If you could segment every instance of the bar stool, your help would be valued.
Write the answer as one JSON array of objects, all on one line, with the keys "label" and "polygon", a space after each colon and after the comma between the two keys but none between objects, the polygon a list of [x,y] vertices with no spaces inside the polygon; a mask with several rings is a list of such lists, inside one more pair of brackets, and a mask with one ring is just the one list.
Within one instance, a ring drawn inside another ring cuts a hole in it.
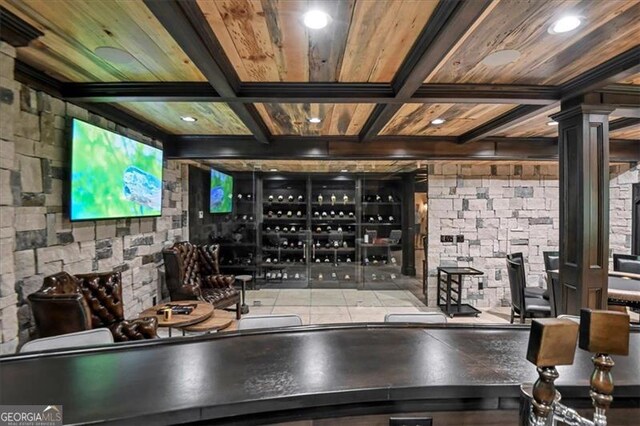
[{"label": "bar stool", "polygon": [[236,278],[236,279],[241,281],[242,283],[241,292],[242,290],[242,298],[241,313],[246,315],[249,311],[249,307],[246,303],[246,284],[251,281],[252,281],[253,277],[250,275],[239,275],[234,277]]}]

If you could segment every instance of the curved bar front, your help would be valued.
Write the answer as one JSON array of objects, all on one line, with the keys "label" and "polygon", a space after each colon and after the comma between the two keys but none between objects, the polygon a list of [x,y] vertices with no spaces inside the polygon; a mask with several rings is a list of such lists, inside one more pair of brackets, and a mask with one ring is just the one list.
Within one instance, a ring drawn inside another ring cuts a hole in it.
[{"label": "curved bar front", "polygon": [[[121,424],[171,424],[206,420],[229,421],[243,419],[262,422],[339,415],[343,413],[380,413],[395,409],[447,410],[464,409],[517,409],[519,384],[536,380],[536,369],[525,360],[529,327],[414,326],[403,325],[361,324],[346,326],[311,326],[259,332],[227,333],[189,338],[177,338],[54,353],[4,357],[0,359],[0,404],[63,404],[65,423],[111,422]],[[640,407],[640,333],[632,331],[629,357],[616,357],[614,398],[632,407]],[[589,375],[592,369],[591,354],[577,350],[574,366],[558,367],[560,377],[556,383],[564,398],[588,398]]]}]

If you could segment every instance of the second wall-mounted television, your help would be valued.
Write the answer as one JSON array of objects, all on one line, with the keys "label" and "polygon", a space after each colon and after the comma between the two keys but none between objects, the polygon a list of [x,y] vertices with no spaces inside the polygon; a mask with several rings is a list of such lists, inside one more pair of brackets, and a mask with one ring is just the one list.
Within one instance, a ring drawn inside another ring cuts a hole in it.
[{"label": "second wall-mounted television", "polygon": [[162,194],[163,152],[159,149],[79,120],[73,118],[72,127],[72,146],[70,196],[70,220],[89,220],[157,216],[161,215]]},{"label": "second wall-mounted television", "polygon": [[232,213],[233,188],[233,177],[213,169],[211,169],[210,188],[210,213]]}]

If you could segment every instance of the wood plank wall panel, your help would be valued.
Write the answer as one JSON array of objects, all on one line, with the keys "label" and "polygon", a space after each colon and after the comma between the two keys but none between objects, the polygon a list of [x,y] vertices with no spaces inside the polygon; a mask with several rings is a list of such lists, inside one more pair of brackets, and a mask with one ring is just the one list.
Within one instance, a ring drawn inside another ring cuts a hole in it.
[{"label": "wood plank wall panel", "polygon": [[[249,131],[226,103],[171,102],[123,102],[115,105],[163,129],[168,133],[179,134],[250,135]],[[180,119],[184,116],[189,116],[197,118],[197,122],[189,123]]]},{"label": "wood plank wall panel", "polygon": [[[640,43],[640,0],[565,0],[543,1],[513,0],[494,0],[497,2],[488,15],[472,32],[450,57],[424,81],[429,83],[528,84],[543,84],[558,85],[635,46]],[[576,30],[564,34],[550,35],[547,30],[554,21],[568,14],[586,17],[586,22]],[[505,49],[515,49],[521,52],[520,59],[503,66],[491,67],[481,64],[482,59],[492,52]]]},{"label": "wood plank wall panel", "polygon": [[[92,1],[70,0],[65,1],[45,0],[0,0],[1,5],[42,31],[45,35],[26,47],[18,48],[17,54],[19,59],[63,81],[86,82],[140,81],[205,81],[204,77],[141,1]],[[116,47],[130,53],[136,59],[129,64],[117,64],[108,62],[93,54],[94,50],[101,46]]]},{"label": "wood plank wall panel", "polygon": [[[405,104],[390,121],[381,132],[382,135],[442,136],[458,136],[512,109],[515,105],[495,104]],[[446,120],[442,125],[434,125],[430,122],[437,118],[442,118]]]},{"label": "wood plank wall panel", "polygon": [[[376,104],[310,104],[297,103],[293,104],[255,104],[258,111],[269,128],[270,132],[275,135],[322,136],[329,135],[357,135],[369,116]],[[321,123],[311,123],[307,120],[312,117],[317,117],[321,119]]]},{"label": "wood plank wall panel", "polygon": [[[390,82],[437,5],[437,0],[321,0],[317,1],[299,0],[198,0],[198,4],[242,81],[272,82],[276,81],[297,82]],[[310,9],[323,10],[332,17],[331,23],[324,29],[317,30],[307,29],[303,23],[303,14]]]}]

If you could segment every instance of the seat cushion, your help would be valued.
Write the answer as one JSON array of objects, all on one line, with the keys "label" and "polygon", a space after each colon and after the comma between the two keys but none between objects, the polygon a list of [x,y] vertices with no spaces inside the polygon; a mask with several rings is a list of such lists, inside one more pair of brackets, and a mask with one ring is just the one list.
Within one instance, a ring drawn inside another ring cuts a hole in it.
[{"label": "seat cushion", "polygon": [[525,297],[538,298],[543,298],[548,300],[549,298],[549,294],[548,290],[545,289],[540,287],[525,287],[524,291]]},{"label": "seat cushion", "polygon": [[202,296],[204,300],[212,304],[216,304],[224,300],[239,297],[239,292],[233,287],[221,287],[219,288],[207,288],[202,290]]},{"label": "seat cushion", "polygon": [[525,310],[529,312],[549,312],[550,314],[551,308],[549,302],[543,298],[539,298],[525,297]]}]

